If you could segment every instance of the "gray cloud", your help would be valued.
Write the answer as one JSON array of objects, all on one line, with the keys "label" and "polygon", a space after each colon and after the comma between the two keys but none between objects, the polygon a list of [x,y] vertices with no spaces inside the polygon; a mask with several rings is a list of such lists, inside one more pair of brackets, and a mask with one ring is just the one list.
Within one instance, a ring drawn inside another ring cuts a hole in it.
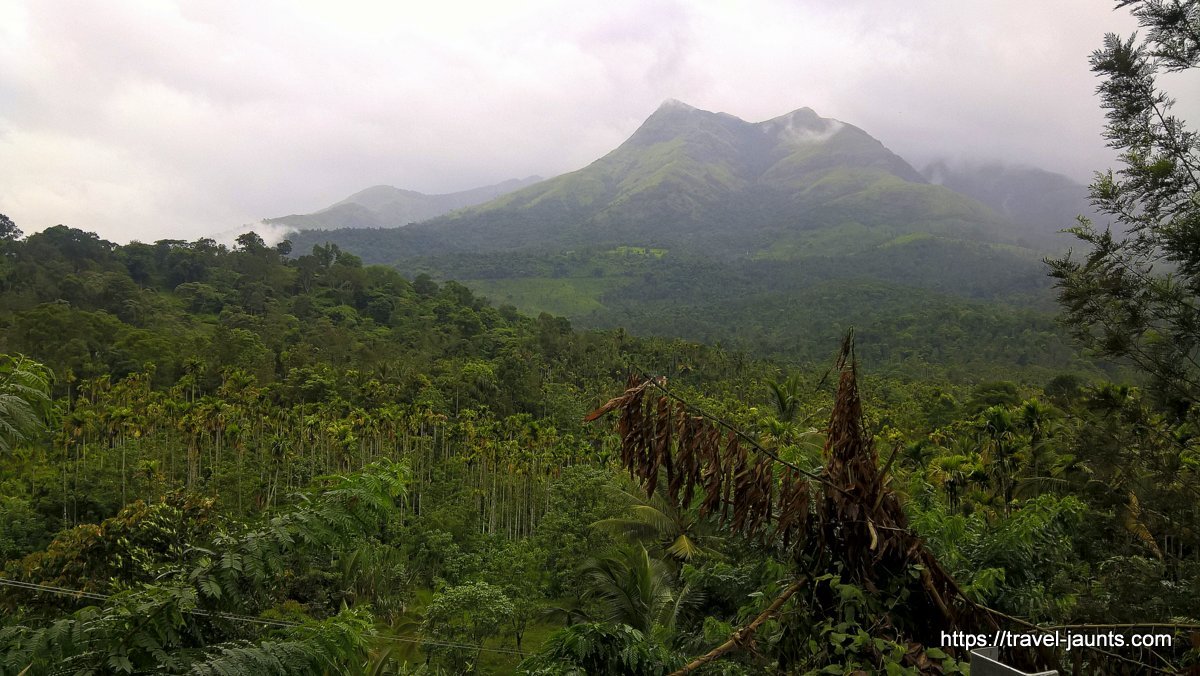
[{"label": "gray cloud", "polygon": [[621,142],[666,97],[760,121],[803,106],[861,127],[916,164],[940,156],[1005,160],[1037,165],[1083,179],[1112,160],[1099,135],[1102,121],[1086,59],[1107,31],[1129,32],[1132,21],[1097,1],[952,3],[924,0],[903,3],[760,0],[743,3],[693,3],[665,0],[577,3],[519,0],[500,3],[210,2],[159,3],[21,0],[0,6],[0,208],[28,232],[61,222],[119,241],[209,235],[272,216],[316,210],[368,185],[383,183],[429,192],[446,192],[536,173],[548,176],[581,167]]}]

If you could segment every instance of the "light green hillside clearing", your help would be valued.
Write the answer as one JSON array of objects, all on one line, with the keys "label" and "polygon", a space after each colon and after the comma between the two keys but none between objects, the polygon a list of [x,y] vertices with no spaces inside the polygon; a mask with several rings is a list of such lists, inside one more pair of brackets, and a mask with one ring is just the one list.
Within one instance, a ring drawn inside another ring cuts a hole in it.
[{"label": "light green hillside clearing", "polygon": [[779,237],[768,247],[756,253],[753,258],[764,260],[795,260],[807,257],[838,255],[867,249],[887,240],[893,234],[885,229],[876,227],[872,228],[856,222],[848,222],[835,227],[789,233]]},{"label": "light green hillside clearing", "polygon": [[606,309],[599,299],[603,294],[628,282],[624,277],[565,277],[561,278],[527,278],[462,280],[463,284],[489,299],[496,305],[511,304],[524,313],[535,315],[542,312],[565,316],[579,316]]},{"label": "light green hillside clearing", "polygon": [[656,258],[662,258],[668,251],[668,249],[662,248],[652,248],[633,246],[619,246],[605,252],[605,253],[624,256],[652,256]]}]

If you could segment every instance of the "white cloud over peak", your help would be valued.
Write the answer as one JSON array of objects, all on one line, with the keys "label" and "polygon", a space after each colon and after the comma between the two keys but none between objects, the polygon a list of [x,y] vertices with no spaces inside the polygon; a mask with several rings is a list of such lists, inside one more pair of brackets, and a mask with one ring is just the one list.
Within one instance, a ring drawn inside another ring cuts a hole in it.
[{"label": "white cloud over peak", "polygon": [[268,217],[317,210],[369,185],[384,183],[427,192],[449,192],[534,173],[549,176],[581,167],[619,144],[667,97],[757,122],[803,106],[861,127],[916,164],[943,155],[996,158],[1038,165],[1083,179],[1112,158],[1099,136],[1102,121],[1086,59],[1107,31],[1129,32],[1130,17],[1090,0],[948,3],[924,0],[902,4],[763,0],[740,3],[694,3],[664,0],[581,3],[522,0],[502,3],[246,2],[92,2],[64,0],[18,0],[0,5],[0,209],[28,233],[61,222],[117,240],[208,236]]}]

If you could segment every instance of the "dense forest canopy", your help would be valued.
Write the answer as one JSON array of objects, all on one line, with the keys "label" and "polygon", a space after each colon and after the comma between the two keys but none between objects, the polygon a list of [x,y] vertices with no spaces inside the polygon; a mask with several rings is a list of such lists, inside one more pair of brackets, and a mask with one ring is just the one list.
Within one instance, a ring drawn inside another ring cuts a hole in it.
[{"label": "dense forest canopy", "polygon": [[[1133,2],[1145,40],[1110,37],[1092,59],[1123,169],[1097,177],[1093,205],[1124,228],[1104,230],[1085,221],[1074,231],[1084,249],[1049,260],[1065,326],[1084,353],[1050,340],[1055,330],[1019,313],[934,308],[934,322],[880,323],[856,333],[818,329],[829,341],[783,358],[768,340],[755,351],[616,329],[582,331],[549,312],[533,317],[420,270],[370,265],[334,244],[269,244],[252,232],[228,247],[209,240],[116,244],[61,225],[28,235],[0,216],[0,674],[491,674],[967,674],[971,656],[944,632],[1151,632],[1166,639],[1153,647],[1013,647],[1000,654],[1010,664],[1073,673],[1184,673],[1200,664],[1200,418],[1196,402],[1197,141],[1155,87],[1155,74],[1192,69],[1200,58],[1200,4]],[[884,288],[834,279],[824,288],[833,309],[868,291],[890,303]],[[654,246],[617,250],[623,265],[653,266]],[[1033,357],[1021,364],[1010,349],[972,350],[1017,335]],[[639,268],[643,296],[680,272]],[[939,362],[906,352],[913,344],[937,352]],[[1122,363],[1123,371],[1095,365],[1097,355]],[[560,258],[516,258],[536,268]],[[462,258],[483,271],[496,260]]]},{"label": "dense forest canopy", "polygon": [[[63,663],[76,670],[256,670],[279,659],[286,673],[332,662],[375,670],[494,671],[578,668],[664,673],[725,640],[735,628],[765,610],[799,564],[773,544],[727,532],[700,500],[670,502],[667,483],[648,494],[615,471],[620,441],[604,423],[583,424],[584,413],[623,389],[630,369],[665,376],[670,388],[794,466],[818,473],[835,383],[825,368],[791,369],[714,346],[573,329],[565,320],[493,307],[457,283],[408,278],[328,246],[295,257],[248,234],[232,249],[208,241],[113,245],[82,231],[61,227],[4,242],[1,344],[23,393],[28,418],[49,420],[46,433],[19,427],[5,452],[0,540],[6,586],[6,669]],[[861,377],[866,416],[912,524],[969,600],[1038,623],[1175,620],[1197,616],[1196,474],[1200,467],[1191,418],[1167,415],[1138,388],[1062,375],[1042,383],[933,381],[866,374]],[[823,573],[757,630],[758,652],[725,656],[722,669],[750,670],[779,659],[802,670],[828,664],[951,668],[963,655],[911,651],[903,622],[882,633],[874,625],[895,611],[860,579]],[[832,613],[824,624],[795,623],[814,602]],[[49,588],[85,592],[86,598],[63,597]],[[826,639],[797,644],[797,631]]]}]

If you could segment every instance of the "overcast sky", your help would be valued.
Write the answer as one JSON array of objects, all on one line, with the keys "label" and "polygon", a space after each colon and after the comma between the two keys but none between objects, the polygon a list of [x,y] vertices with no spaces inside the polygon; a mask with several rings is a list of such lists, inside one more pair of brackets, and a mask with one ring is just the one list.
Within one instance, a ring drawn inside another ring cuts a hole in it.
[{"label": "overcast sky", "polygon": [[1112,160],[1099,135],[1102,121],[1086,59],[1107,31],[1129,32],[1134,22],[1103,0],[884,1],[552,2],[537,0],[490,2],[300,2],[292,0],[168,2],[0,0],[0,209],[28,233],[61,222],[118,241],[211,235],[268,217],[315,211],[369,185],[386,184],[428,192],[448,192],[533,174],[550,176],[582,167],[620,143],[667,97],[757,122],[803,106],[861,127],[917,166],[937,156],[1023,161],[1085,180]]}]

